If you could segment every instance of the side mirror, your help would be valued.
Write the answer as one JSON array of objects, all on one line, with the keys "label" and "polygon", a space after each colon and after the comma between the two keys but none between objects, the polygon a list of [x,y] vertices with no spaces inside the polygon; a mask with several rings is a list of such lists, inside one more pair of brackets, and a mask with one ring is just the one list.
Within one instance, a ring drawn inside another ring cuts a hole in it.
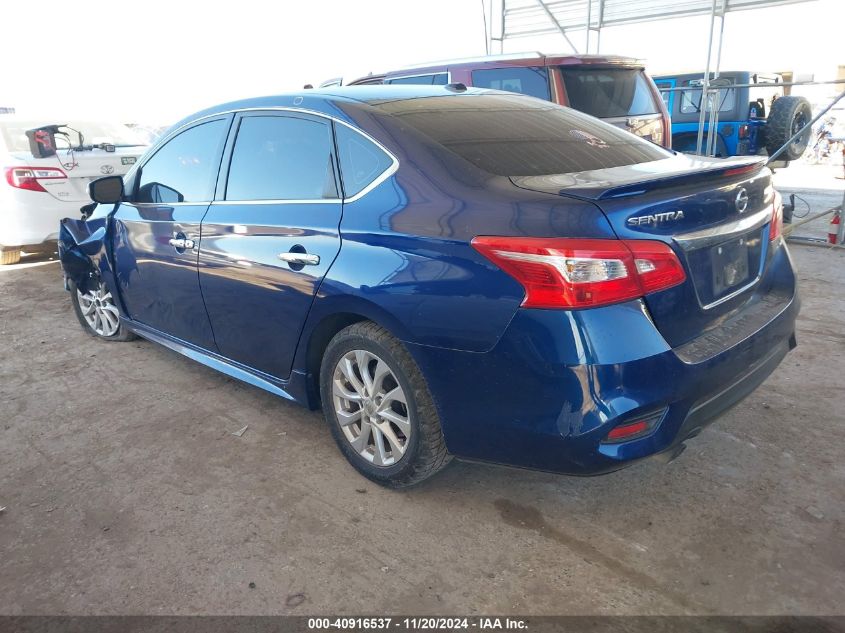
[{"label": "side mirror", "polygon": [[89,195],[94,202],[105,204],[114,204],[121,201],[124,193],[123,184],[123,178],[120,176],[107,176],[90,182],[88,186]]}]

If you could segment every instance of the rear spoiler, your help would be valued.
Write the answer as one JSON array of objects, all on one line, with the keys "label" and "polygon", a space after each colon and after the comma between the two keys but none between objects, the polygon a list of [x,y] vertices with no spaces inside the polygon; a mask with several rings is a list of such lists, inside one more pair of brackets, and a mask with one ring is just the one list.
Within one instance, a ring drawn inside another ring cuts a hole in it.
[{"label": "rear spoiler", "polygon": [[721,178],[751,177],[765,168],[765,157],[749,157],[734,159],[719,159],[678,154],[669,158],[653,162],[567,174],[536,176],[521,176],[509,178],[517,186],[526,189],[593,200],[598,200],[639,195],[663,188]]}]

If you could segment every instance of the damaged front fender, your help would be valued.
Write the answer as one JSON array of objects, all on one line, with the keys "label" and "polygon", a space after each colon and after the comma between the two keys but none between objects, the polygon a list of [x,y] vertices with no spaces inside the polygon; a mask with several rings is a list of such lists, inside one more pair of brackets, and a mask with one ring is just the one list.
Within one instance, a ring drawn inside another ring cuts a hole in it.
[{"label": "damaged front fender", "polygon": [[110,276],[111,269],[106,252],[106,237],[107,233],[105,218],[89,222],[67,218],[61,221],[58,245],[59,257],[63,268],[66,288],[69,286],[68,281],[72,281],[83,293],[88,291],[90,282],[100,277]]}]

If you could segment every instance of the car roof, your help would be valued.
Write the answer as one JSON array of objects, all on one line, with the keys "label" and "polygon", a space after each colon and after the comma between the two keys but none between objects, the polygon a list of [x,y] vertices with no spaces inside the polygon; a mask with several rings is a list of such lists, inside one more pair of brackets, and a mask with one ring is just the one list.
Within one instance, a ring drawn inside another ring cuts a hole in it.
[{"label": "car roof", "polygon": [[173,128],[180,127],[199,119],[237,111],[282,108],[308,110],[346,119],[338,106],[345,103],[358,103],[365,106],[370,104],[427,97],[456,97],[498,93],[500,91],[478,88],[455,89],[455,84],[443,86],[378,84],[380,85],[333,86],[277,95],[250,98],[220,104],[195,113],[176,123]]},{"label": "car roof", "polygon": [[464,58],[426,62],[402,67],[354,79],[350,84],[377,78],[388,79],[398,76],[442,73],[448,71],[462,69],[486,69],[535,65],[580,67],[585,66],[610,66],[628,68],[645,69],[644,61],[637,58],[616,55],[563,53],[555,54],[545,54],[539,52],[522,53]]}]

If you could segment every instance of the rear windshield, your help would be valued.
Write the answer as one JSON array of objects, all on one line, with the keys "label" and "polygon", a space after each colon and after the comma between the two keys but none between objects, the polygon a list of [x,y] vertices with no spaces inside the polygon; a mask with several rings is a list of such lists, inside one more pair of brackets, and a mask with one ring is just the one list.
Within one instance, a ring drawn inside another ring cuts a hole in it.
[{"label": "rear windshield", "polygon": [[655,161],[671,156],[668,151],[643,139],[570,108],[519,95],[483,94],[420,98],[383,102],[375,105],[486,172],[502,176],[532,176],[578,172]]},{"label": "rear windshield", "polygon": [[[29,142],[25,132],[45,125],[62,124],[79,131],[83,134],[85,145],[96,144],[107,142],[120,146],[146,145],[144,139],[125,125],[116,123],[58,120],[0,120],[0,130],[7,150],[11,152],[29,152]],[[79,139],[76,133],[62,127],[60,131],[69,133],[71,143],[76,147],[79,143]],[[56,144],[59,149],[69,146],[64,137],[57,135]]]},{"label": "rear windshield", "polygon": [[660,112],[657,102],[641,69],[609,68],[582,68],[562,67],[561,70],[569,104],[573,108],[600,118],[608,118],[649,115]]}]

